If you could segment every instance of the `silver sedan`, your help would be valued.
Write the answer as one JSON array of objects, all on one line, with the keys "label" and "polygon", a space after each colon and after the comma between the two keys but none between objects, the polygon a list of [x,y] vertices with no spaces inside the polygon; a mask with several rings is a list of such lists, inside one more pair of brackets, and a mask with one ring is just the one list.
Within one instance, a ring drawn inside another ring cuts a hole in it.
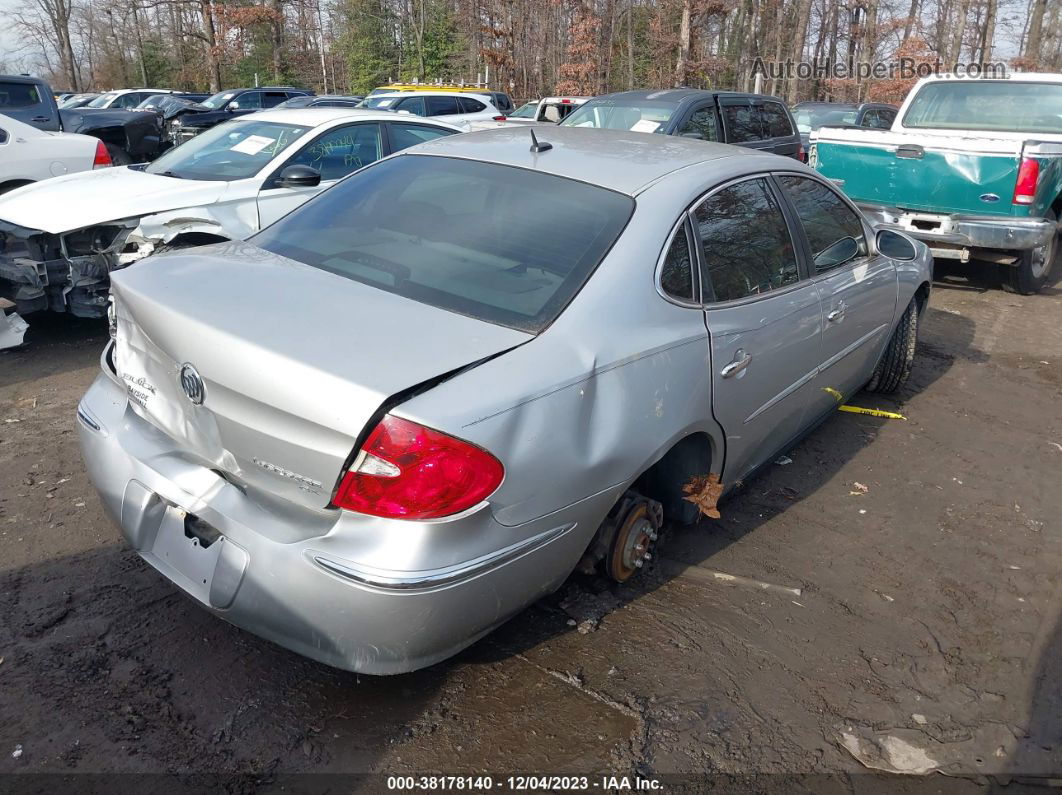
[{"label": "silver sedan", "polygon": [[897,390],[910,370],[919,321],[930,292],[931,262],[926,246],[886,230],[877,234],[834,186],[795,161],[733,147],[637,133],[548,128],[537,146],[525,127],[442,138],[366,167],[249,240],[156,256],[113,275],[112,337],[99,375],[79,405],[77,423],[90,477],[130,545],[156,569],[218,616],[303,654],[341,668],[379,674],[409,671],[451,656],[562,583],[577,566],[624,581],[641,568],[665,519],[686,523],[716,512],[716,501],[860,389]]}]

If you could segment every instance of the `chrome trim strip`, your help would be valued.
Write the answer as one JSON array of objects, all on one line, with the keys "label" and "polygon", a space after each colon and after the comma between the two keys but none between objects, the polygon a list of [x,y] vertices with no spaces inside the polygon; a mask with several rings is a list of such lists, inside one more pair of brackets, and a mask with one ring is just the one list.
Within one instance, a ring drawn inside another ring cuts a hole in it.
[{"label": "chrome trim strip", "polygon": [[742,424],[747,424],[796,391],[815,377],[818,373],[820,369],[816,368],[798,380],[766,402],[744,420]]},{"label": "chrome trim strip", "polygon": [[487,555],[449,567],[411,572],[398,572],[372,568],[349,562],[339,562],[317,552],[308,550],[307,554],[318,565],[330,572],[363,585],[391,591],[429,590],[453,584],[473,577],[499,567],[544,546],[575,528],[575,522],[548,530]]},{"label": "chrome trim strip", "polygon": [[883,331],[888,328],[888,324],[881,324],[870,332],[844,348],[821,365],[818,369],[820,373],[838,362],[846,356],[865,344]]}]

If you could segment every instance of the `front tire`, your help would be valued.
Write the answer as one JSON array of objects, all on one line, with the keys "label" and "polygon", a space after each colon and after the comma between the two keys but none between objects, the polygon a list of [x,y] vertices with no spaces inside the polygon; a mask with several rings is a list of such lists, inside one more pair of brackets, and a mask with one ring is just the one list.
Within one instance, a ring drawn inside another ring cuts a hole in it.
[{"label": "front tire", "polygon": [[[1005,291],[1023,295],[1029,295],[1037,293],[1043,288],[1047,281],[1057,256],[1059,236],[1056,229],[1056,234],[1043,246],[1022,252],[1018,262],[1013,265],[1000,265],[1002,286]],[[1048,221],[1056,222],[1056,216],[1052,211],[1045,216]]]},{"label": "front tire", "polygon": [[898,323],[870,380],[864,388],[869,392],[891,394],[897,392],[908,380],[914,360],[920,316],[917,298],[911,301]]}]

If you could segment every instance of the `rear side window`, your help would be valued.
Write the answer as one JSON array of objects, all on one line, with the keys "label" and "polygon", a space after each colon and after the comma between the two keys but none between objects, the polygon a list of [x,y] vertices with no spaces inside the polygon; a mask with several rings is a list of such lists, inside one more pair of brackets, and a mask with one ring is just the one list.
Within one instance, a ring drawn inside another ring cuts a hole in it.
[{"label": "rear side window", "polygon": [[40,96],[36,86],[32,84],[0,81],[0,107],[19,108],[32,106],[41,103]]},{"label": "rear side window", "polygon": [[678,132],[680,136],[709,141],[719,141],[720,137],[717,127],[717,119],[714,107],[709,107],[695,110],[688,119],[683,123]]},{"label": "rear side window", "polygon": [[762,107],[764,135],[768,138],[787,137],[793,135],[794,133],[789,117],[785,109],[779,102],[765,102]]},{"label": "rear side window", "polygon": [[728,301],[763,294],[799,281],[799,273],[793,241],[777,200],[764,178],[743,181],[718,191],[697,207],[694,214],[705,261],[705,291],[711,288],[710,301]]},{"label": "rear side window", "polygon": [[855,213],[831,188],[818,180],[791,175],[781,175],[778,179],[800,219],[809,243],[816,272],[821,273],[840,266],[867,253],[867,248],[862,223]]},{"label": "rear side window", "polygon": [[685,223],[683,223],[676,232],[667,252],[661,271],[660,283],[663,290],[668,294],[679,299],[692,300],[694,296],[693,277],[693,257]]},{"label": "rear side window", "polygon": [[458,101],[461,113],[471,113],[480,112],[486,110],[486,105],[479,101],[469,97],[459,97]]},{"label": "rear side window", "polygon": [[392,151],[397,151],[453,133],[453,131],[437,127],[433,127],[421,124],[412,124],[392,122],[390,124]]},{"label": "rear side window", "polygon": [[432,116],[458,114],[462,112],[456,97],[427,97],[427,115]]},{"label": "rear side window", "polygon": [[763,136],[760,127],[760,114],[750,105],[727,105],[722,108],[728,132],[728,143],[738,143],[762,140]]},{"label": "rear side window", "polygon": [[630,197],[595,186],[539,172],[489,163],[436,156],[405,155],[384,160],[359,172],[300,207],[253,238],[258,247],[350,279],[427,304],[535,334],[554,320],[587,280],[626,225],[635,205]]},{"label": "rear side window", "polygon": [[264,92],[262,99],[262,108],[272,108],[287,100],[288,96],[286,92]]}]

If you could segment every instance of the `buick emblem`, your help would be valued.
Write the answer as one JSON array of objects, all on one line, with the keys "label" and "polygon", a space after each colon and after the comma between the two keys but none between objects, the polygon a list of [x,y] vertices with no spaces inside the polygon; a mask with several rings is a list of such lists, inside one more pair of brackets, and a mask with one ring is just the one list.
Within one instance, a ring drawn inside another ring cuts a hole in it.
[{"label": "buick emblem", "polygon": [[179,380],[182,390],[190,401],[195,405],[199,405],[203,403],[205,395],[205,388],[204,383],[200,375],[194,366],[189,363],[185,363],[181,367],[179,374]]}]

